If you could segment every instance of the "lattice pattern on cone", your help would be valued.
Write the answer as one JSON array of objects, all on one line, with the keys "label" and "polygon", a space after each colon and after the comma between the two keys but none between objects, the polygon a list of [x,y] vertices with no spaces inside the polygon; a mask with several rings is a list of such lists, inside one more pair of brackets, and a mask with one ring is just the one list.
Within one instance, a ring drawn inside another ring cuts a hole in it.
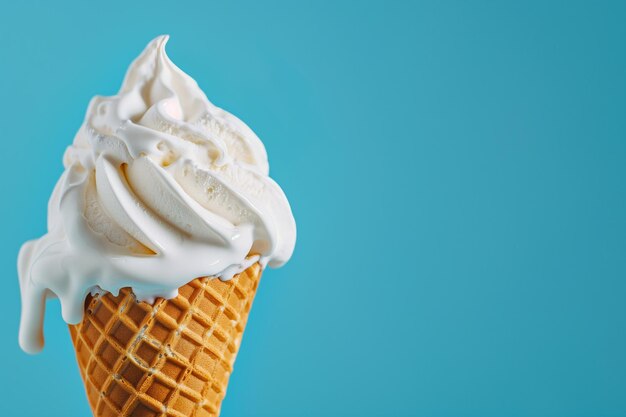
[{"label": "lattice pattern on cone", "polygon": [[137,301],[129,289],[123,289],[116,298],[112,294],[88,296],[84,320],[79,324],[69,326],[90,405],[96,417],[199,417],[218,416],[235,358],[261,274],[261,267],[257,263],[226,283],[218,279],[199,278],[180,288],[178,297],[170,300],[159,299],[152,305]]}]

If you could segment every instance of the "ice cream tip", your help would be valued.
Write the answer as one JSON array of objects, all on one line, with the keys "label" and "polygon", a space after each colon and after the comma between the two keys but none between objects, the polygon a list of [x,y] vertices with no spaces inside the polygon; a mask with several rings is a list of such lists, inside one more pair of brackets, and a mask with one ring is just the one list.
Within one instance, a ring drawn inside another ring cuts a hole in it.
[{"label": "ice cream tip", "polygon": [[48,205],[48,232],[39,239],[26,242],[21,248],[18,259],[18,272],[21,290],[22,308],[19,342],[25,352],[36,353],[43,348],[43,319],[46,299],[56,297],[61,301],[63,319],[70,324],[81,322],[85,298],[91,291],[106,291],[117,294],[121,288],[130,287],[139,300],[153,301],[156,297],[173,298],[178,288],[199,277],[212,276],[227,280],[257,261],[275,267],[281,266],[290,258],[295,246],[296,226],[289,204],[281,188],[270,178],[266,152],[263,144],[247,125],[233,115],[213,105],[191,77],[174,65],[165,52],[168,35],[153,40],[130,66],[118,94],[110,97],[96,96],[91,100],[83,123],[63,158],[65,170],[56,184]]}]

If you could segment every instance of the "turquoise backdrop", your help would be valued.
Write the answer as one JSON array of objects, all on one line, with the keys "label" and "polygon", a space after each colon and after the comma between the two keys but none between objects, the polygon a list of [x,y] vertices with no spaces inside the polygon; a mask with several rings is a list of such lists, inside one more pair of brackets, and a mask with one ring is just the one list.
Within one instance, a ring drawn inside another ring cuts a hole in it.
[{"label": "turquoise backdrop", "polygon": [[89,410],[58,303],[50,301],[46,321],[46,349],[38,356],[25,355],[16,344],[20,303],[15,261],[20,244],[45,232],[47,198],[62,171],[61,156],[81,123],[88,103],[93,94],[114,95],[131,60],[159,33],[172,34],[167,48],[173,61],[195,78],[213,102],[244,119],[266,143],[273,175],[290,199],[300,230],[294,259],[284,268],[265,273],[223,408],[223,416],[452,416],[626,416],[626,1],[259,1],[6,1],[0,7],[0,138],[3,150],[0,261],[5,288],[0,309],[2,324],[0,403],[2,416],[88,417]]}]

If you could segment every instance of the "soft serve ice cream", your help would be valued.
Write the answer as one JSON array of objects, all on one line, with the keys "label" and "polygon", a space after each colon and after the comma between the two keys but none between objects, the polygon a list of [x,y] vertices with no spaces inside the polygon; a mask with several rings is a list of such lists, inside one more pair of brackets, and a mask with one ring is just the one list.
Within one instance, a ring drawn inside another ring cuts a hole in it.
[{"label": "soft serve ice cream", "polygon": [[282,190],[268,175],[269,169],[265,149],[258,137],[238,118],[210,103],[195,81],[173,64],[165,53],[166,35],[151,42],[131,66],[117,96],[92,98],[83,124],[64,156],[65,170],[52,193],[48,209],[48,233],[39,239],[24,243],[19,255],[18,268],[22,298],[22,314],[19,341],[25,352],[38,352],[43,346],[43,320],[46,298],[59,297],[64,320],[72,325],[82,320],[86,294],[95,291],[118,292],[120,288],[131,287],[139,300],[152,301],[157,297],[170,298],[177,294],[177,289],[197,277],[214,276],[226,280],[257,261],[277,268],[290,258],[295,244],[296,228],[289,204]]}]

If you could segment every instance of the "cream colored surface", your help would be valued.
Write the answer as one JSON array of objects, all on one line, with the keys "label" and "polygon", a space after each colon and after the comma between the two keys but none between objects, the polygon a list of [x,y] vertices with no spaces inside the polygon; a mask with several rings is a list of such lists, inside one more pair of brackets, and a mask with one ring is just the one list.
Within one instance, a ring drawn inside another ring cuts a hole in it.
[{"label": "cream colored surface", "polygon": [[70,324],[81,322],[85,300],[87,293],[103,290],[116,294],[122,287],[130,287],[140,300],[150,301],[157,297],[173,298],[179,288],[197,277],[212,276],[228,279],[257,261],[278,267],[290,258],[295,245],[296,229],[288,201],[279,186],[270,178],[266,152],[258,137],[238,118],[210,103],[195,81],[173,64],[165,53],[166,35],[151,42],[131,66],[118,95],[110,97],[95,97],[90,103],[84,123],[64,157],[65,171],[55,187],[48,208],[48,233],[41,238],[24,244],[19,254],[18,265],[22,295],[22,318],[19,343],[26,352],[38,352],[43,346],[42,322],[46,298],[57,296],[61,300],[63,319]]}]

